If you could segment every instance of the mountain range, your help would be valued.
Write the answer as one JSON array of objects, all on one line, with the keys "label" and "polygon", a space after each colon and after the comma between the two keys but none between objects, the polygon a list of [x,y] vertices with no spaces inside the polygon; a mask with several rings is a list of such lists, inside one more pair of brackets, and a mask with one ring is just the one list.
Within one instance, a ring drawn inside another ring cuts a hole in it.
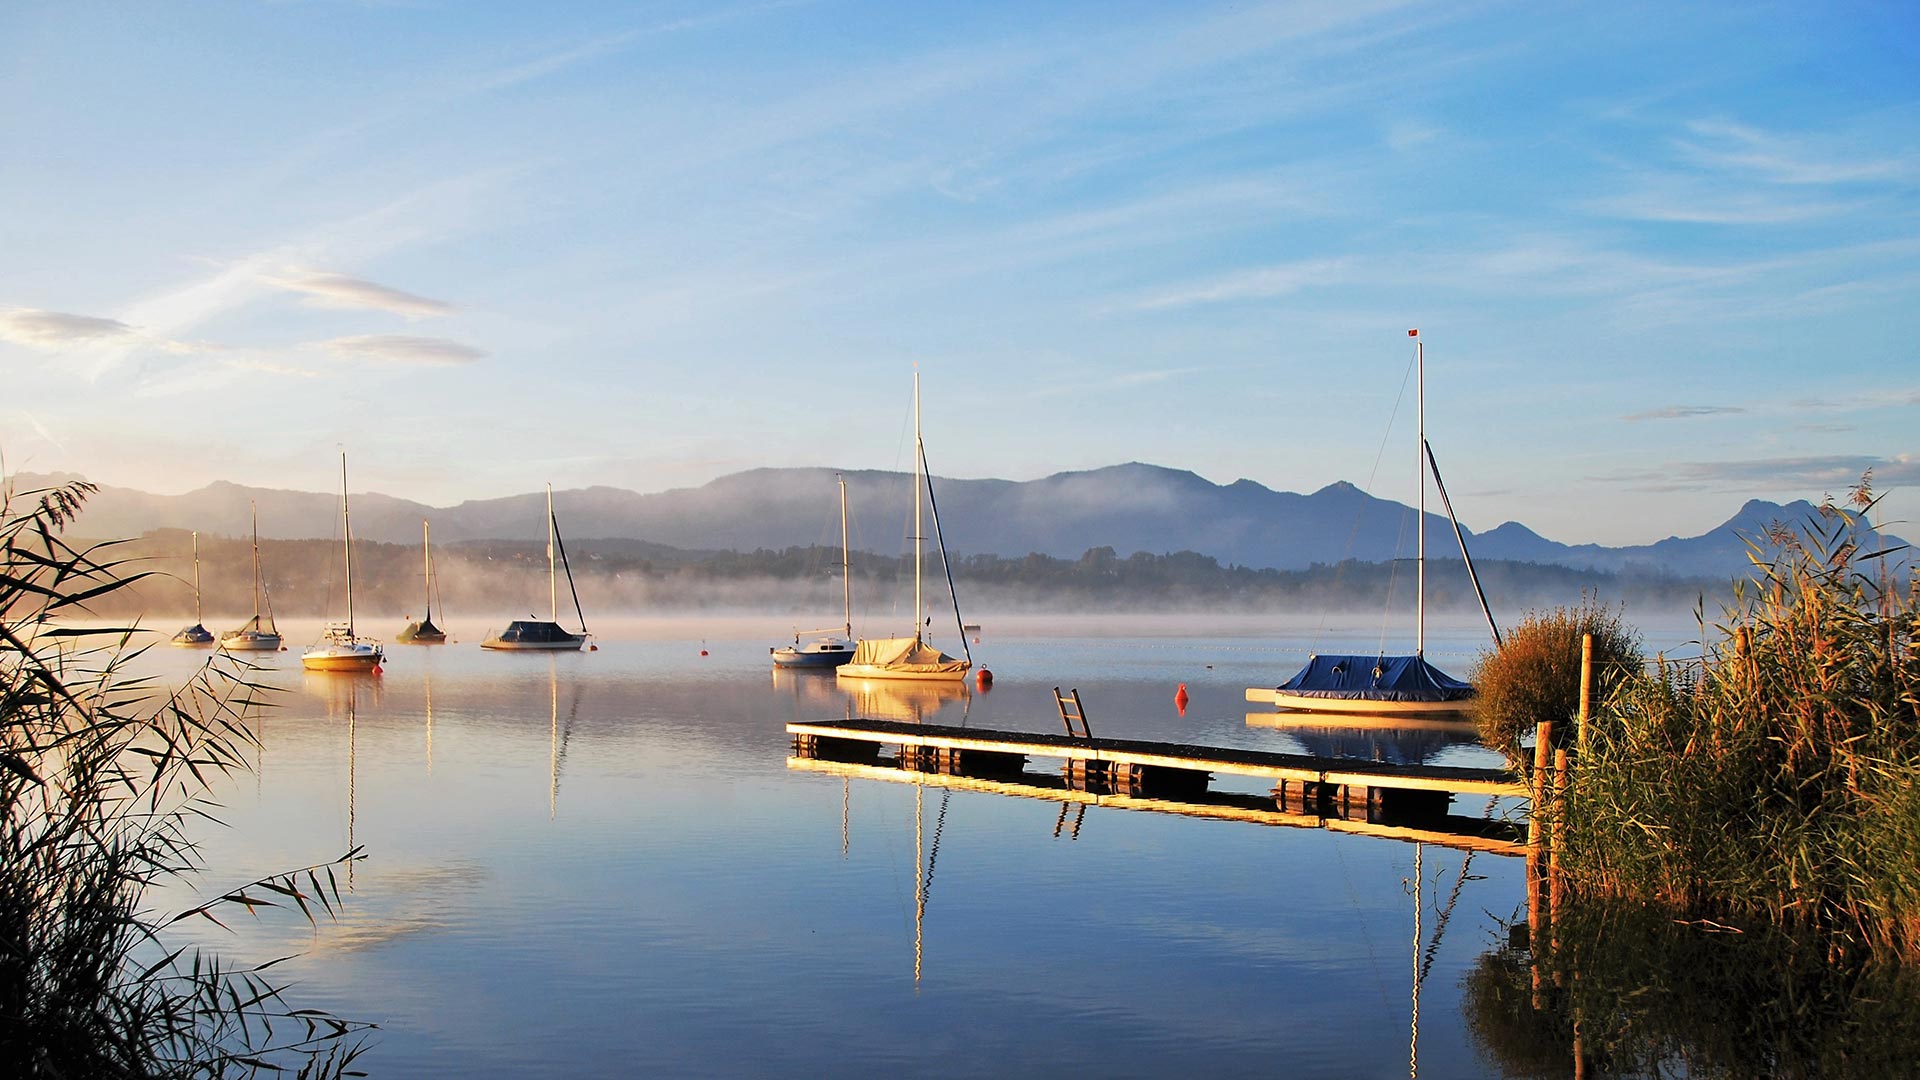
[{"label": "mountain range", "polygon": [[[1132,463],[1023,481],[934,478],[941,530],[951,553],[1015,556],[1036,552],[1066,559],[1105,546],[1120,553],[1194,551],[1233,565],[1294,571],[1347,560],[1378,562],[1409,556],[1413,509],[1339,481],[1310,494],[1275,491],[1245,478],[1222,486],[1184,470]],[[772,549],[839,542],[836,475],[847,478],[856,549],[885,553],[902,552],[911,529],[911,474],[819,468],[761,468],[723,476],[702,486],[645,494],[604,486],[555,492],[556,515],[568,541],[627,539],[694,551]],[[1558,544],[1511,520],[1481,534],[1462,527],[1473,556],[1614,572],[1628,570],[1694,578],[1740,575],[1748,566],[1747,541],[1761,542],[1775,522],[1799,527],[1820,516],[1813,503],[1750,501],[1706,534],[1626,547]],[[294,539],[337,537],[338,497],[334,494],[248,487],[222,481],[177,496],[104,486],[89,502],[76,531],[90,537],[134,536],[163,527],[240,537],[247,535],[249,505],[257,505],[262,537]],[[437,506],[370,492],[352,496],[355,536],[393,543],[417,542],[421,520],[431,520],[435,543],[490,540],[540,540],[545,534],[544,492]],[[1429,553],[1443,557],[1455,550],[1448,520],[1429,512]],[[22,474],[14,478],[15,490],[27,490],[78,477]],[[1902,542],[1863,528],[1855,541],[1867,550]]]}]

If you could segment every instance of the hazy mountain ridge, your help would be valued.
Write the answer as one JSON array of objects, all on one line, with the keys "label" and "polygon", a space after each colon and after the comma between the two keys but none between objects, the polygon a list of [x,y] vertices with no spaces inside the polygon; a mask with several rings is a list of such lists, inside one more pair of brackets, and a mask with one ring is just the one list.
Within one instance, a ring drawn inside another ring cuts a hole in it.
[{"label": "hazy mountain ridge", "polygon": [[[1291,571],[1346,561],[1379,562],[1411,556],[1412,509],[1339,481],[1310,494],[1274,491],[1245,478],[1222,486],[1189,472],[1135,462],[1024,481],[935,478],[946,545],[956,556],[1041,554],[1068,559],[1102,546],[1121,553],[1195,551],[1231,565]],[[604,486],[555,492],[560,527],[568,540],[623,539],[695,551],[778,549],[799,545],[838,543],[836,474],[847,478],[857,547],[880,552],[904,550],[910,526],[912,476],[904,473],[820,468],[759,468],[721,477],[705,485],[646,494]],[[1476,559],[1530,562],[1600,571],[1640,570],[1684,577],[1724,577],[1743,573],[1748,565],[1746,539],[1760,541],[1773,521],[1799,526],[1819,516],[1813,503],[1750,500],[1723,524],[1701,535],[1626,547],[1557,543],[1512,520],[1481,534],[1463,526]],[[258,504],[262,537],[292,539],[338,536],[338,495],[248,487],[222,481],[174,497],[106,486],[89,502],[80,531],[95,537],[134,536],[159,528],[196,529],[207,535],[245,536],[249,501]],[[432,520],[434,541],[538,540],[544,536],[544,491],[437,507],[374,492],[353,495],[355,536],[390,543],[418,542],[421,520]],[[1456,551],[1445,516],[1429,512],[1429,554],[1443,557]],[[16,476],[20,491],[71,477]],[[1865,531],[1858,541],[1866,548],[1902,542]]]}]

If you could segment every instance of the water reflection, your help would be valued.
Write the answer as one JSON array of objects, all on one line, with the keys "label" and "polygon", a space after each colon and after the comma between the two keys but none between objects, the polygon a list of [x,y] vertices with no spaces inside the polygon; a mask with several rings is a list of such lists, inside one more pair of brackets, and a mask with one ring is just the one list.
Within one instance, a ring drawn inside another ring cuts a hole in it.
[{"label": "water reflection", "polygon": [[566,724],[562,727],[559,716],[558,658],[550,652],[547,656],[549,669],[548,690],[550,740],[549,821],[557,817],[557,802],[561,773],[580,708],[583,691],[580,683],[573,682]]},{"label": "water reflection", "polygon": [[1516,920],[1503,945],[1481,956],[1463,980],[1465,1018],[1476,1044],[1508,1075],[1527,1078],[1688,1076],[1693,1078],[1804,1077],[1894,1078],[1911,1076],[1920,1055],[1920,973],[1836,961],[1828,943],[1812,936],[1681,921],[1664,911],[1591,902],[1561,908],[1547,930],[1530,935]]},{"label": "water reflection", "polygon": [[773,667],[770,672],[774,690],[790,695],[798,706],[804,706],[815,711],[841,711],[848,701],[848,696],[842,688],[832,669],[814,670]]},{"label": "water reflection", "polygon": [[847,693],[855,714],[862,718],[924,723],[958,703],[957,716],[947,715],[944,721],[964,725],[971,704],[972,692],[965,683],[898,680],[858,680],[840,679],[839,684]]},{"label": "water reflection", "polygon": [[1425,764],[1450,751],[1481,748],[1477,730],[1471,721],[1417,720],[1387,717],[1296,713],[1246,713],[1247,726],[1287,731],[1309,755],[1352,758],[1398,764]]}]

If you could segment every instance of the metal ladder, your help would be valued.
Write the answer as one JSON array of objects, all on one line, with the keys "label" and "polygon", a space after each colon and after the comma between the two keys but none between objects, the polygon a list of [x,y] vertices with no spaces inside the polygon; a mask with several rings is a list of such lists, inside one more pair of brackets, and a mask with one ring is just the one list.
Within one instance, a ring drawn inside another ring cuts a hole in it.
[{"label": "metal ladder", "polygon": [[[1068,735],[1077,738],[1092,739],[1086,713],[1077,688],[1072,689],[1069,696],[1063,694],[1057,685],[1053,691],[1059,713]],[[1080,730],[1076,732],[1074,724],[1077,720]]]}]

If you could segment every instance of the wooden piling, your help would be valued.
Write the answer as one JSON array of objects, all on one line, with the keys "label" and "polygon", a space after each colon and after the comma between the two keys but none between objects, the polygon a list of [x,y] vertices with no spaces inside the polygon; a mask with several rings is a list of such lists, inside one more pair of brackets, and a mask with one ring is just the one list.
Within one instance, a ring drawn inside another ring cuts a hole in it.
[{"label": "wooden piling", "polygon": [[1593,635],[1587,632],[1583,637],[1578,711],[1576,721],[1576,749],[1583,759],[1587,749],[1588,727],[1591,708],[1593,653]]}]

